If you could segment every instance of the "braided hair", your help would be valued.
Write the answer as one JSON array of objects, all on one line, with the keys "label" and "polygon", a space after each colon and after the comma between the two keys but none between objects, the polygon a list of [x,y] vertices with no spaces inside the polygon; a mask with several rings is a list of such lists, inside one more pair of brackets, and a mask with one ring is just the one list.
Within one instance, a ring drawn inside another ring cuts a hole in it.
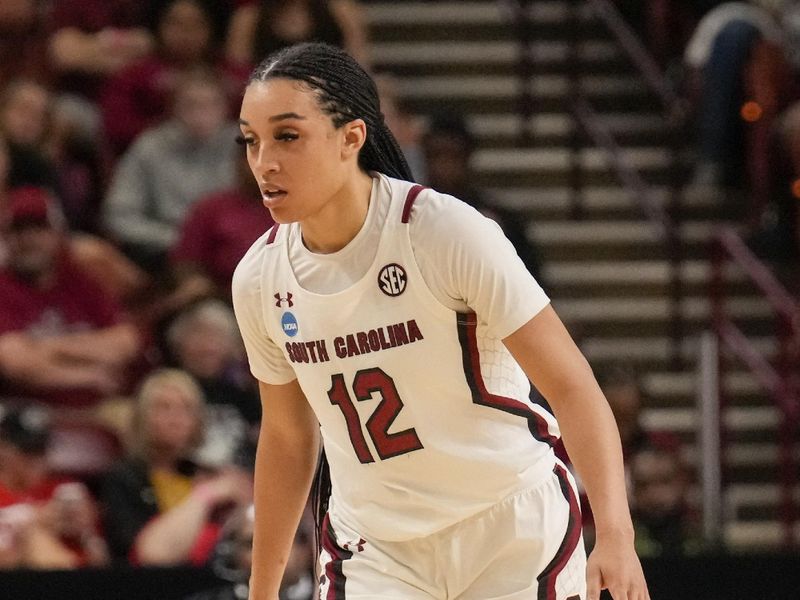
[{"label": "braided hair", "polygon": [[[400,147],[385,122],[380,107],[379,95],[374,81],[355,59],[339,48],[327,44],[311,42],[293,45],[278,51],[261,62],[252,73],[248,84],[279,78],[300,81],[307,85],[316,95],[321,110],[331,117],[334,127],[338,128],[356,119],[362,119],[366,124],[367,136],[358,158],[360,168],[365,171],[376,171],[395,178],[413,181],[413,176]],[[322,523],[327,512],[331,489],[329,467],[324,449],[320,456],[312,490],[312,501],[316,526],[316,545],[319,550]]]},{"label": "braided hair", "polygon": [[366,124],[367,132],[366,141],[359,154],[359,165],[363,171],[376,171],[395,178],[413,181],[411,171],[395,138],[385,123],[376,86],[369,74],[345,51],[325,43],[301,43],[283,49],[271,55],[261,62],[252,73],[248,83],[262,82],[277,78],[296,80],[304,83],[316,94],[319,105],[323,112],[331,117],[334,127],[338,128],[356,119],[362,119]]}]

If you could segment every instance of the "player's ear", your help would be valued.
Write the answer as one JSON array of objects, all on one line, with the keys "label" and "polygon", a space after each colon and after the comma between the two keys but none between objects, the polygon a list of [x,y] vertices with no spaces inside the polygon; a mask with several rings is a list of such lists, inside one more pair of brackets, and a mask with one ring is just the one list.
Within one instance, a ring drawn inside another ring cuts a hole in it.
[{"label": "player's ear", "polygon": [[366,123],[361,119],[355,119],[342,126],[343,132],[342,158],[347,159],[353,156],[357,156],[366,141],[367,135]]}]

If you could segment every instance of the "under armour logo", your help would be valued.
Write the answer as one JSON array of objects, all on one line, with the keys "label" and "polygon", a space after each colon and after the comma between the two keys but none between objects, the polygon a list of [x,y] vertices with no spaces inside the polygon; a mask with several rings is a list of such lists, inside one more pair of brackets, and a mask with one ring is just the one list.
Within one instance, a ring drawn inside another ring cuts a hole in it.
[{"label": "under armour logo", "polygon": [[293,304],[292,298],[293,296],[291,292],[287,292],[286,296],[284,297],[281,296],[280,293],[274,293],[274,297],[276,300],[275,307],[281,307],[283,303],[286,303],[288,307],[292,307],[294,303]]},{"label": "under armour logo", "polygon": [[343,545],[343,549],[348,551],[352,551],[363,552],[366,542],[367,541],[360,537],[358,541],[348,542]]}]

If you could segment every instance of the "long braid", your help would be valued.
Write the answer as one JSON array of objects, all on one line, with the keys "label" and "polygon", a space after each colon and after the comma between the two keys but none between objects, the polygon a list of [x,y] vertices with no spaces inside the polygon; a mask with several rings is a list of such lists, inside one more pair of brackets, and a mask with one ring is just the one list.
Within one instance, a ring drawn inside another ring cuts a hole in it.
[{"label": "long braid", "polygon": [[355,119],[363,119],[367,127],[367,139],[359,155],[359,166],[366,171],[377,171],[392,177],[413,181],[413,176],[400,147],[385,122],[381,112],[378,91],[370,75],[349,55],[341,49],[323,43],[304,43],[288,47],[268,57],[253,71],[249,82],[258,82],[276,78],[285,78],[304,82],[317,94],[320,106],[325,113],[331,116],[334,126],[338,128]]},{"label": "long braid", "polygon": [[[359,154],[359,166],[366,171],[376,171],[395,178],[413,181],[413,176],[405,158],[395,138],[384,121],[376,85],[367,72],[350,56],[339,48],[321,43],[305,43],[292,46],[279,51],[262,61],[250,76],[250,83],[280,78],[302,81],[317,95],[322,111],[331,116],[334,126],[338,128],[355,119],[363,119],[367,129],[366,141]],[[320,539],[322,524],[327,511],[331,490],[331,484],[328,461],[324,449],[320,455],[312,489],[312,501],[316,526],[315,539],[317,550],[321,548]]]}]

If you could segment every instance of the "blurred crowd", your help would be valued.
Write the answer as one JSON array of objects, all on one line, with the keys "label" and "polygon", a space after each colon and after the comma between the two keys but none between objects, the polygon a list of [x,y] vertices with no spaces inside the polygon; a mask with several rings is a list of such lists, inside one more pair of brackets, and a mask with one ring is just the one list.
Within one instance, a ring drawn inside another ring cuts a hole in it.
[{"label": "blurred crowd", "polygon": [[[164,566],[186,564],[211,566],[232,583],[201,598],[246,598],[252,521],[252,470],[261,414],[257,385],[248,370],[230,302],[231,274],[248,247],[273,224],[242,151],[236,144],[238,105],[251,69],[271,52],[297,41],[318,40],[344,47],[372,71],[362,6],[352,0],[3,0],[0,4],[0,569],[100,567],[117,564]],[[392,73],[375,73],[386,119],[405,151],[417,179],[468,201],[504,226],[531,270],[539,274],[538,258],[517,219],[500,209],[474,182],[468,166],[476,144],[465,118],[454,114],[414,115],[399,101]],[[313,595],[313,526],[304,520],[288,567],[282,600],[302,600]]]},{"label": "blurred crowd", "polygon": [[[245,598],[252,522],[252,468],[260,418],[259,390],[248,370],[230,303],[230,280],[239,258],[272,223],[236,138],[238,105],[251,68],[272,51],[300,40],[319,40],[342,46],[373,70],[362,6],[354,0],[3,0],[0,4],[0,569],[133,565],[211,565],[233,583],[201,598]],[[671,72],[679,71],[694,110],[697,162],[691,185],[746,190],[752,202],[755,245],[764,237],[764,252],[788,254],[797,250],[797,200],[800,196],[800,58],[800,13],[790,1],[702,2],[617,0],[618,5],[647,38],[654,53]],[[646,432],[640,421],[641,393],[637,379],[623,369],[602,382],[621,427],[642,553],[654,555],[687,553],[696,547],[688,493],[691,480],[679,442]],[[469,166],[477,144],[466,118],[453,112],[416,115],[402,105],[392,73],[375,72],[385,116],[407,156],[417,180],[468,202],[500,223],[530,270],[541,280],[540,260],[521,223],[476,183]],[[310,598],[313,588],[312,528],[306,521],[298,534],[282,599]]]},{"label": "blurred crowd", "polygon": [[800,3],[795,0],[754,0],[733,2],[717,0],[650,0],[646,2],[616,0],[678,87],[688,107],[688,129],[694,169],[686,183],[689,195],[723,194],[731,210],[746,227],[749,246],[762,258],[780,265],[795,263],[800,255],[800,49]]}]

